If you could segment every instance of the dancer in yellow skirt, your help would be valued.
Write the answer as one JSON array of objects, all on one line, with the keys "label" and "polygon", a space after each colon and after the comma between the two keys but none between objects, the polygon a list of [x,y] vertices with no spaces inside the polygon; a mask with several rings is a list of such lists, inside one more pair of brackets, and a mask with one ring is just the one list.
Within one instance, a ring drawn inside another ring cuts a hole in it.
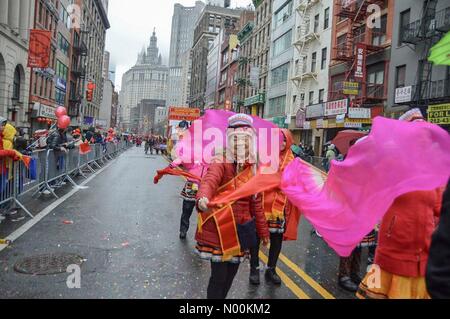
[{"label": "dancer in yellow skirt", "polygon": [[[357,297],[361,299],[429,299],[430,297],[427,291],[425,279],[427,265],[432,235],[436,229],[439,219],[442,202],[443,188],[438,190],[413,192],[397,198],[383,219],[379,233],[375,262],[358,289]],[[411,122],[424,120],[419,110],[413,110],[405,114],[404,120]]]}]

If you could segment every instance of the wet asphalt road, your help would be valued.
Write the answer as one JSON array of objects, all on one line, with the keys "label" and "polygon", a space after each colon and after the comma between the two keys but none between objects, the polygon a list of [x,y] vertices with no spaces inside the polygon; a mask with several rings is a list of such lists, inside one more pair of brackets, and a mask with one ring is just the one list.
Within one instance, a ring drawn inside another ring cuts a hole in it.
[{"label": "wet asphalt road", "polygon": [[[0,252],[0,298],[94,298],[123,298],[154,299],[205,298],[210,269],[209,264],[199,259],[194,252],[194,233],[196,226],[196,217],[192,217],[188,240],[183,242],[178,239],[179,221],[182,203],[179,193],[184,184],[182,178],[168,177],[162,180],[159,185],[154,185],[152,181],[155,171],[167,166],[167,161],[161,156],[146,156],[141,148],[133,148],[123,154],[95,178],[86,185],[90,188],[80,190],[50,213],[9,247]],[[253,287],[248,284],[249,262],[242,264],[229,295],[233,299],[311,298],[315,299],[328,298],[349,299],[355,297],[337,287],[338,258],[321,239],[311,233],[311,228],[305,220],[300,227],[299,242],[285,244],[282,259],[279,263],[279,271],[284,281],[282,287],[274,287],[264,282],[263,272],[261,287]],[[81,268],[81,289],[68,289],[66,282],[68,273],[46,276],[33,276],[20,274],[14,271],[14,264],[24,258],[49,253],[74,253],[87,259]],[[42,199],[35,205],[42,206]],[[74,221],[65,225],[64,221]]]}]

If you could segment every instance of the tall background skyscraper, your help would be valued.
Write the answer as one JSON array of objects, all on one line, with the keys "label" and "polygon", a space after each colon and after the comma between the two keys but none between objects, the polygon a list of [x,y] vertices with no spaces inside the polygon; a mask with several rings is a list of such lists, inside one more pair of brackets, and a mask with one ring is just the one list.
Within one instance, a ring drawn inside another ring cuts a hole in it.
[{"label": "tall background skyscraper", "polygon": [[132,118],[133,114],[137,114],[140,112],[133,112],[133,109],[137,108],[139,103],[143,100],[157,100],[166,102],[167,98],[167,89],[169,73],[169,67],[162,65],[162,56],[159,52],[157,41],[156,31],[155,29],[150,39],[150,44],[147,48],[143,48],[141,52],[138,56],[136,65],[126,72],[122,78],[122,82],[120,96],[120,106],[121,104],[120,116],[122,128],[126,130],[131,129],[131,123],[140,123],[140,119]]},{"label": "tall background skyscraper", "polygon": [[167,104],[170,106],[178,106],[185,105],[187,101],[187,95],[182,93],[188,90],[184,86],[190,81],[186,81],[185,77],[190,77],[190,72],[185,70],[183,73],[183,66],[190,65],[191,61],[189,52],[192,47],[195,24],[205,5],[202,1],[197,1],[194,7],[185,7],[179,4],[174,4],[174,12],[172,20],[172,25],[171,42],[169,62],[169,76],[168,97]]}]

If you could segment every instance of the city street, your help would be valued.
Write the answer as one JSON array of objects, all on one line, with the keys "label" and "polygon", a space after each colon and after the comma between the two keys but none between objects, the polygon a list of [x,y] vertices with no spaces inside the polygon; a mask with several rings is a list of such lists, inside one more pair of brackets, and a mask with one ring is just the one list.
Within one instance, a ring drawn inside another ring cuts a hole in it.
[{"label": "city street", "polygon": [[[0,298],[92,298],[96,299],[107,298],[169,298],[205,298],[210,269],[209,264],[200,260],[194,252],[195,242],[193,238],[196,225],[195,215],[191,220],[191,227],[186,243],[178,239],[178,232],[182,201],[178,195],[184,184],[182,178],[168,177],[155,186],[152,181],[155,171],[166,167],[168,163],[162,156],[145,156],[143,148],[133,147],[111,162],[83,187],[66,200],[62,196],[61,204],[50,211],[46,209],[48,214],[16,240],[12,245],[0,251]],[[261,287],[249,286],[249,262],[242,264],[229,295],[232,299],[247,298],[251,299],[306,298],[319,299],[328,298],[349,299],[355,297],[337,287],[337,277],[339,259],[321,239],[311,233],[311,227],[303,220],[299,230],[300,234],[298,242],[288,243],[283,249],[278,272],[283,281],[282,287],[274,287],[264,282],[263,272]],[[69,253],[78,255],[84,259],[81,269],[81,289],[69,289],[66,283],[69,273],[35,276],[18,273],[14,269],[15,264],[25,258],[54,253]],[[262,260],[267,262],[267,251],[261,251]]]}]

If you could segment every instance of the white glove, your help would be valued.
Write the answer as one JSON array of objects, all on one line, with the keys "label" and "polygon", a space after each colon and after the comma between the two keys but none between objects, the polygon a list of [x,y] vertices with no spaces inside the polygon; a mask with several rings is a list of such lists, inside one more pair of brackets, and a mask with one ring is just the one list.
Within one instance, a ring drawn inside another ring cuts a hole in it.
[{"label": "white glove", "polygon": [[209,199],[205,197],[201,198],[198,202],[198,206],[201,211],[205,212],[209,210],[208,203],[209,205]]}]

